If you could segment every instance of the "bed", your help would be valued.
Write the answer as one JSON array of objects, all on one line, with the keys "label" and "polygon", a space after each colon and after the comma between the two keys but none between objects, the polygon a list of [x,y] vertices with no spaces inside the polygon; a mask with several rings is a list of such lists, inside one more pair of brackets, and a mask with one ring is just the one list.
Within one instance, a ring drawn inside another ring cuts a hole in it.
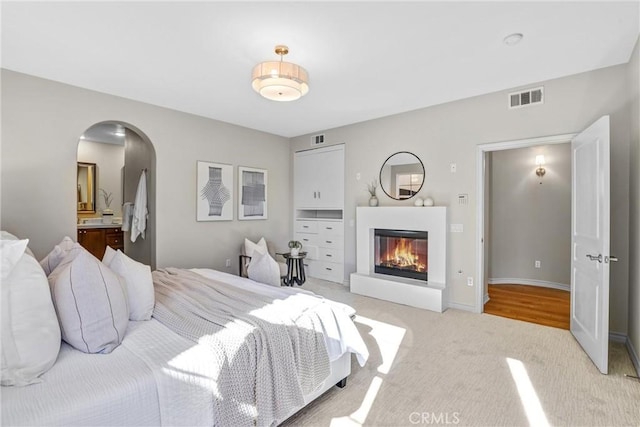
[{"label": "bed", "polygon": [[302,289],[276,288],[225,273],[207,269],[165,269],[154,272],[155,308],[151,320],[129,322],[122,343],[107,354],[86,354],[63,342],[55,364],[40,376],[41,382],[21,387],[1,387],[2,425],[277,425],[336,384],[344,385],[351,368],[351,355],[355,354],[360,363],[364,364],[368,356],[367,349],[352,321],[353,308],[327,300]]}]

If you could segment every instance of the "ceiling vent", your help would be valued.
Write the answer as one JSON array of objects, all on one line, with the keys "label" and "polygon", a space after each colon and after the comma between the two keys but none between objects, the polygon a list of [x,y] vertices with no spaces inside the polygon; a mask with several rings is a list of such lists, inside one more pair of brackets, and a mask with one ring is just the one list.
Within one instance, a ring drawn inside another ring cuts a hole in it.
[{"label": "ceiling vent", "polygon": [[312,146],[323,145],[325,141],[325,135],[323,134],[318,134],[320,135],[315,135],[311,137],[311,144]]},{"label": "ceiling vent", "polygon": [[544,94],[543,87],[538,87],[536,88],[529,89],[522,91],[508,94],[508,103],[509,109],[513,109],[531,106],[533,105],[542,104],[544,99]]}]

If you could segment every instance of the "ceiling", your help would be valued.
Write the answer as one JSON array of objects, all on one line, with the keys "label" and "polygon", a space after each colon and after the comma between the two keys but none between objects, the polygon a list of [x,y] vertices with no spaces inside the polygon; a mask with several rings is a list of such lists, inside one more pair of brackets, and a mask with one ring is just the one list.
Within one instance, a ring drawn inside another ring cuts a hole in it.
[{"label": "ceiling", "polygon": [[[2,2],[2,67],[4,68],[284,136],[291,137],[452,101],[627,62],[639,33],[639,2],[361,2],[113,2]],[[250,82],[251,70],[258,62],[279,59],[273,52],[275,44],[286,44],[291,49],[287,59],[305,67],[310,74],[310,93],[294,103],[267,101],[252,90]],[[517,32],[524,34],[523,41],[512,47],[502,42],[505,36]]]}]

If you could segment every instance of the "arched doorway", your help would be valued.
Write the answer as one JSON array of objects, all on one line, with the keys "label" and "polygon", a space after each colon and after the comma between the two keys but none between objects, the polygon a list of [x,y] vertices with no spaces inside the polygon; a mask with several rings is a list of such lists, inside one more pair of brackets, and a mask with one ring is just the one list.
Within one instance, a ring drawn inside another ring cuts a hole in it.
[{"label": "arched doorway", "polygon": [[[146,189],[146,201],[148,214],[143,238],[142,233],[132,242],[130,228],[123,227],[122,240],[115,243],[115,234],[111,235],[110,246],[120,248],[130,257],[155,269],[156,250],[155,179],[156,157],[153,145],[147,136],[135,126],[125,122],[114,120],[98,122],[86,129],[81,135],[78,145],[79,184],[78,191],[78,216],[79,242],[82,230],[101,228],[101,223],[113,231],[126,222],[126,212],[122,211],[125,204],[134,204],[139,187]],[[80,181],[87,173],[81,169],[81,164],[93,165],[95,177],[84,186]],[[143,174],[146,182],[144,186],[139,185]],[[93,205],[89,200],[93,197]]]}]

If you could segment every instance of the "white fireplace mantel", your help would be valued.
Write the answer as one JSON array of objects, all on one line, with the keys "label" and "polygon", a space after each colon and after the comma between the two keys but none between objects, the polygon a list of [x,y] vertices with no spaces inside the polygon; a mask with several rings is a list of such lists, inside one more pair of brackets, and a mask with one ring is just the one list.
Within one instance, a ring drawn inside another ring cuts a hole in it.
[{"label": "white fireplace mantel", "polygon": [[[446,207],[358,207],[356,216],[357,226],[356,230],[357,270],[350,277],[351,292],[412,306],[441,312],[446,309],[446,246],[447,230]],[[373,271],[374,245],[373,233],[376,228],[423,231],[428,231],[428,282],[412,279],[399,278],[392,276],[377,274]]]}]

